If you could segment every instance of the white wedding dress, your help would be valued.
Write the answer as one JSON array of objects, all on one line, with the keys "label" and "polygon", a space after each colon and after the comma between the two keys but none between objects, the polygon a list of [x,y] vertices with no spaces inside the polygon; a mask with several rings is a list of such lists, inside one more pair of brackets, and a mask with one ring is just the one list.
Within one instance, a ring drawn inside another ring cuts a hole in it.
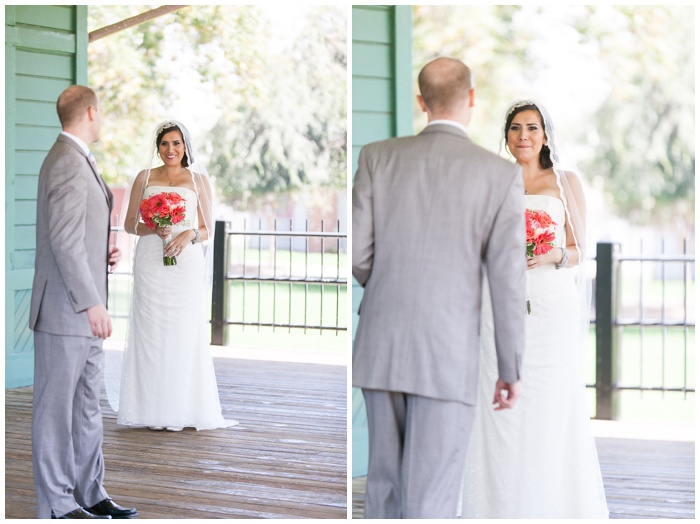
[{"label": "white wedding dress", "polygon": [[[526,320],[526,342],[521,371],[522,396],[513,409],[494,411],[491,403],[497,378],[497,369],[490,299],[485,291],[481,332],[479,396],[466,464],[461,512],[462,518],[608,518],[608,509],[594,440],[591,433],[581,366],[581,349],[574,340],[580,331],[578,294],[572,269],[556,270],[553,263],[527,271],[527,282],[531,311]],[[529,209],[545,209],[557,224],[555,245],[559,246],[565,241],[564,206],[560,199],[543,195],[525,195],[526,204]]]},{"label": "white wedding dress", "polygon": [[[123,360],[118,410],[118,424],[127,426],[194,427],[198,430],[229,427],[238,424],[233,420],[225,420],[222,415],[213,363],[208,344],[204,284],[205,267],[202,244],[188,245],[177,257],[177,266],[163,266],[163,241],[156,234],[139,237],[134,257],[134,280],[127,345]],[[184,221],[172,227],[172,239],[182,231],[197,227],[197,197],[195,191],[180,187],[151,186],[146,188],[144,198],[163,192],[178,192],[185,200],[186,212]]]}]

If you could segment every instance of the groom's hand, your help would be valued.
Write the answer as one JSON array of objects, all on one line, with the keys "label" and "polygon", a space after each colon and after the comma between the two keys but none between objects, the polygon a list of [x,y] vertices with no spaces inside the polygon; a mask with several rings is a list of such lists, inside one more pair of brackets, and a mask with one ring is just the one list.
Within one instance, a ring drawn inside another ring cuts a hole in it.
[{"label": "groom's hand", "polygon": [[116,266],[121,259],[122,254],[120,249],[114,245],[109,245],[109,258],[108,262],[109,266],[109,272],[113,272]]},{"label": "groom's hand", "polygon": [[508,383],[498,378],[496,385],[496,388],[494,396],[493,403],[496,407],[495,410],[509,409],[513,407],[520,396],[521,389],[521,385],[519,381],[514,383]]},{"label": "groom's hand", "polygon": [[112,327],[110,315],[104,305],[100,304],[90,307],[86,311],[92,330],[94,336],[104,339],[108,338],[112,332]]}]

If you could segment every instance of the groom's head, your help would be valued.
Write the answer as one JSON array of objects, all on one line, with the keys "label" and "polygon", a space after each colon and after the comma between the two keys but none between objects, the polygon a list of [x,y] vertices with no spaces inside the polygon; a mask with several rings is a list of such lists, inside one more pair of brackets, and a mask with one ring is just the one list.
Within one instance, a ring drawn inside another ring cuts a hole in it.
[{"label": "groom's head", "polygon": [[89,87],[78,85],[72,85],[65,89],[60,95],[57,101],[57,113],[63,130],[71,133],[79,137],[89,144],[98,141],[102,124],[102,120],[99,101],[95,92]]},{"label": "groom's head", "polygon": [[461,61],[445,57],[440,57],[426,64],[419,74],[418,79],[420,94],[417,99],[423,110],[428,113],[429,120],[445,118],[462,122],[466,125],[469,120],[474,101],[474,89],[470,69]]}]

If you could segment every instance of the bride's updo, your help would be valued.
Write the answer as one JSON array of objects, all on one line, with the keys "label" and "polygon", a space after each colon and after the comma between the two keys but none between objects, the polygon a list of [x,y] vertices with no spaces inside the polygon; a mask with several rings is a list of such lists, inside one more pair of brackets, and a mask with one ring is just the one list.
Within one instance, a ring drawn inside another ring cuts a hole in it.
[{"label": "bride's updo", "polygon": [[167,122],[159,127],[155,141],[156,151],[158,151],[159,145],[164,135],[167,133],[175,130],[179,132],[183,140],[183,143],[185,147],[185,152],[181,161],[181,165],[186,168],[190,166],[195,161],[191,156],[190,149],[188,146],[189,141],[185,131],[182,130],[179,125],[173,122]]},{"label": "bride's updo", "polygon": [[[536,111],[540,118],[545,136],[549,141],[549,133],[542,114],[539,108],[533,103],[528,101],[524,101],[521,103],[515,104],[508,113],[504,130],[504,134],[506,145],[508,142],[508,132],[514,118],[520,112],[529,110]],[[539,162],[541,169],[545,170],[553,167],[551,151],[547,144],[543,144],[542,148],[539,154]]]}]

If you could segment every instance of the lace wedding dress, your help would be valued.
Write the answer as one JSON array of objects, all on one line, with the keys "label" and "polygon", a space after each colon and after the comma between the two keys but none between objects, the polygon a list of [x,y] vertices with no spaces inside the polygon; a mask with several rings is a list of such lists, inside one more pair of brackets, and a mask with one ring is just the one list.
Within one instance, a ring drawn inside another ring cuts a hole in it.
[{"label": "lace wedding dress", "polygon": [[[574,340],[579,332],[579,302],[571,269],[558,270],[551,264],[527,271],[528,297],[532,306],[526,322],[526,344],[522,364],[522,395],[514,409],[495,411],[491,405],[497,376],[497,368],[490,300],[485,292],[481,333],[479,397],[465,472],[461,513],[463,518],[608,518],[608,511],[594,439],[591,434],[581,366],[581,350]],[[560,199],[542,195],[525,195],[526,204],[529,209],[545,209],[557,224],[555,245],[560,246],[565,241],[564,206]]]},{"label": "lace wedding dress", "polygon": [[[204,288],[204,258],[201,244],[189,245],[177,256],[177,266],[163,266],[163,241],[156,234],[139,237],[134,258],[134,282],[127,347],[123,360],[118,412],[118,424],[127,426],[194,427],[198,430],[230,427],[238,423],[222,416],[213,363],[207,337],[206,310]],[[163,192],[177,192],[185,199],[186,219],[172,228],[173,238],[182,231],[196,227],[196,217],[197,197],[195,191],[180,187],[151,186],[145,189],[144,198]]]}]

